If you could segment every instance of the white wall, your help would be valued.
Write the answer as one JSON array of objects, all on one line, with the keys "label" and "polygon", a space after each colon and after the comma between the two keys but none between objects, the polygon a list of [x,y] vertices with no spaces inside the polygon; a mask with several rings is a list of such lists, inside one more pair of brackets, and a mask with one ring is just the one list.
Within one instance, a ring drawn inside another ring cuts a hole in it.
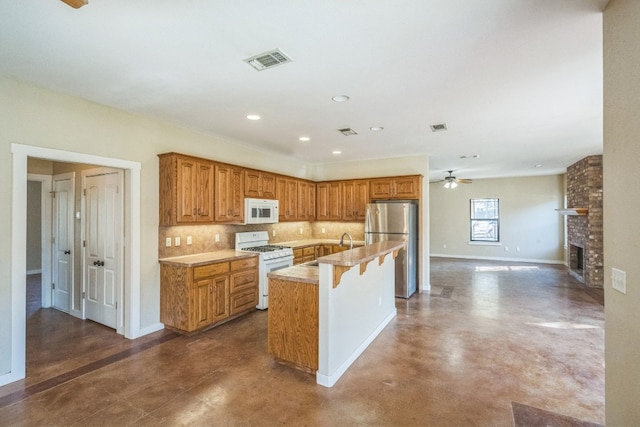
[{"label": "white wall", "polygon": [[[605,340],[606,426],[640,426],[640,284],[640,230],[638,223],[640,202],[640,106],[640,0],[611,0],[604,13],[604,150],[603,154],[604,184],[604,200]],[[611,288],[611,268],[616,268],[626,272],[626,295]]]},{"label": "white wall", "polygon": [[[445,189],[442,182],[430,184],[431,238],[431,255],[471,258],[563,263],[565,258],[564,241],[564,217],[553,210],[564,206],[564,175],[553,175],[549,176],[525,177],[503,179],[475,179],[472,184],[460,184],[456,189]],[[500,246],[486,246],[470,245],[470,202],[471,198],[498,198],[500,211]]]},{"label": "white wall", "polygon": [[[157,260],[158,248],[158,153],[175,151],[313,180],[309,165],[292,158],[261,151],[238,142],[185,129],[166,122],[131,114],[62,94],[41,89],[5,78],[0,78],[0,200],[7,206],[11,205],[13,184],[11,143],[94,155],[142,164],[140,176],[141,204],[140,238],[141,242],[140,265],[141,282],[140,294],[141,302],[140,325],[142,329],[159,321],[159,268]],[[11,370],[12,342],[11,338],[12,324],[11,288],[12,239],[3,239],[0,243],[0,376]],[[0,209],[0,235],[13,237],[11,209]],[[385,171],[386,160],[371,162]],[[322,174],[322,167],[314,166],[314,173]],[[336,170],[329,167],[326,173],[330,177]],[[423,155],[419,160],[428,163]],[[392,162],[394,171],[399,168]],[[406,174],[417,172],[409,170]]]}]

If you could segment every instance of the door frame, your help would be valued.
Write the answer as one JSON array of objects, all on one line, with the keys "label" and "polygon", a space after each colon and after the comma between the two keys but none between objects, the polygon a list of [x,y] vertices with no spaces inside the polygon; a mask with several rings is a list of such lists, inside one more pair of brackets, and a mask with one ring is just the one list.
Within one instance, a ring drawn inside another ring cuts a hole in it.
[{"label": "door frame", "polygon": [[52,176],[50,175],[27,173],[27,181],[35,181],[41,183],[41,294],[42,298],[41,305],[45,309],[51,307],[52,301],[51,297],[52,269],[52,250],[51,246],[52,236],[52,226],[51,222],[52,208],[52,200],[50,192],[52,191]]},{"label": "door frame", "polygon": [[[12,196],[11,277],[11,372],[0,375],[0,386],[23,379],[26,373],[26,204],[27,182],[27,163],[28,157],[71,163],[80,163],[111,167],[124,170],[125,174],[124,222],[126,251],[123,268],[124,276],[124,337],[131,339],[141,336],[140,319],[140,285],[141,281],[140,270],[140,185],[141,163],[125,160],[80,153],[12,143],[11,150],[13,159]],[[153,332],[145,330],[145,333]]]}]

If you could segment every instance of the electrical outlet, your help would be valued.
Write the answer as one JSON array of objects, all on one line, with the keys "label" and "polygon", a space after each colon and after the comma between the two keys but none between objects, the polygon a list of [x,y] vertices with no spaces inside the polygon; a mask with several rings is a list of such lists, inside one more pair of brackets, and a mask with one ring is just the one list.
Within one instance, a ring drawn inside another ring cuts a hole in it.
[{"label": "electrical outlet", "polygon": [[443,248],[446,249],[447,248],[447,244],[443,244]]},{"label": "electrical outlet", "polygon": [[303,228],[300,228],[299,231],[300,234],[303,234]]},{"label": "electrical outlet", "polygon": [[326,232],[325,228],[323,227],[322,226],[321,233],[323,234],[327,233]]},{"label": "electrical outlet", "polygon": [[276,231],[274,228],[272,231],[272,237],[275,237],[276,235]]},{"label": "electrical outlet", "polygon": [[216,233],[215,236],[215,242],[220,242],[220,237],[219,233]]},{"label": "electrical outlet", "polygon": [[516,252],[520,252],[521,248],[520,250],[520,247],[516,247]]},{"label": "electrical outlet", "polygon": [[626,295],[626,272],[612,267],[612,288]]},{"label": "electrical outlet", "polygon": [[172,241],[171,237],[167,237],[165,240],[165,246],[167,247],[171,247],[172,245]]},{"label": "electrical outlet", "polygon": [[507,246],[504,247],[505,252],[508,252],[509,251],[509,247]]},{"label": "electrical outlet", "polygon": [[192,245],[192,236],[187,236],[186,240],[186,244],[188,245]]},{"label": "electrical outlet", "polygon": [[181,238],[179,237],[175,237],[174,241],[174,243],[175,241],[174,246],[180,246],[181,242]]}]

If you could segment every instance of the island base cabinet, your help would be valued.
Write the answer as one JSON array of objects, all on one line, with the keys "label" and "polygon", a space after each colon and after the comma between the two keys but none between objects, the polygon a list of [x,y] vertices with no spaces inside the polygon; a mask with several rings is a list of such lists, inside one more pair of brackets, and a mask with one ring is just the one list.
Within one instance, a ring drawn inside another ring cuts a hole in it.
[{"label": "island base cabinet", "polygon": [[268,341],[268,352],[279,359],[289,362],[315,374],[318,368],[318,285],[278,279],[269,279]]}]

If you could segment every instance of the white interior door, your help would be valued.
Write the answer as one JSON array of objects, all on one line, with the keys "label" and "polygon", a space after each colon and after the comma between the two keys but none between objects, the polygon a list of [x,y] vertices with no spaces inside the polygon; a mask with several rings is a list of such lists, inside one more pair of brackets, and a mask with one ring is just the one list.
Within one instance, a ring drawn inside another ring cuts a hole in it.
[{"label": "white interior door", "polygon": [[119,316],[118,303],[121,299],[122,273],[122,255],[121,251],[122,237],[123,198],[122,187],[123,175],[122,171],[112,170],[108,172],[101,169],[92,175],[89,170],[84,178],[85,230],[84,287],[85,317],[112,328],[117,329]]},{"label": "white interior door", "polygon": [[75,177],[74,173],[66,173],[53,176],[53,231],[52,240],[53,244],[52,283],[52,306],[57,309],[68,313],[70,309],[73,281],[73,256],[72,252],[74,248],[74,222],[73,218],[74,206],[74,183]]}]

